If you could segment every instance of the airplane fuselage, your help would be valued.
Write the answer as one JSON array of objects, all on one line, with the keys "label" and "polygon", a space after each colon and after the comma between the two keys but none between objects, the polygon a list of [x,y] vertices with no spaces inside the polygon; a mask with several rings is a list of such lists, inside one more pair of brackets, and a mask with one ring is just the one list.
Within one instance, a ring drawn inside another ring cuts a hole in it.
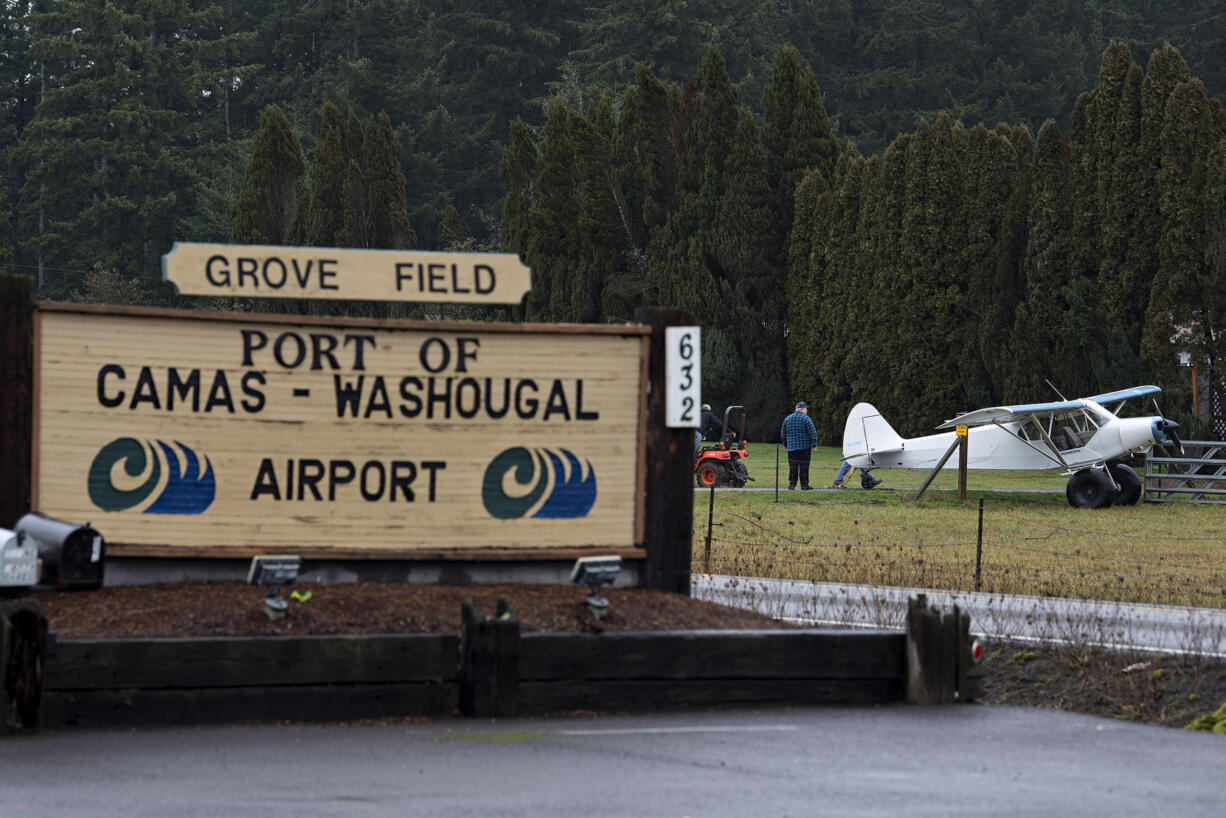
[{"label": "airplane fuselage", "polygon": [[[1045,438],[1033,423],[1011,422],[972,427],[967,430],[967,466],[971,469],[1016,470],[1037,470],[1072,473],[1084,468],[1102,465],[1151,448],[1157,441],[1153,417],[1119,418],[1101,409],[1100,426],[1089,425],[1086,431],[1066,439],[1062,430],[1054,429]],[[956,440],[956,431],[902,440],[899,448],[891,451],[874,451],[870,441],[869,452],[856,454],[845,452],[845,457],[852,465],[860,467],[898,467],[920,469],[934,469]],[[956,459],[946,466],[956,466]]]}]

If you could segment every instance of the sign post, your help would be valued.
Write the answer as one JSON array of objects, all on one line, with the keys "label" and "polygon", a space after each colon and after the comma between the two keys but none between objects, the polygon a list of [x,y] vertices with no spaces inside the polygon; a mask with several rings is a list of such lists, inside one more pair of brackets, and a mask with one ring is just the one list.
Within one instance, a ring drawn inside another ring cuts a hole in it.
[{"label": "sign post", "polygon": [[965,425],[956,425],[956,438],[959,444],[958,498],[961,500],[966,500],[967,484],[968,454],[968,427]]},{"label": "sign post", "polygon": [[657,388],[647,389],[648,385],[659,385],[666,381],[666,328],[693,325],[693,316],[680,311],[638,307],[634,319],[650,332],[650,349],[644,381],[646,396],[645,451],[646,455],[644,504],[647,587],[688,595],[691,589],[692,531],[694,471],[694,436],[690,428],[669,426],[667,422],[667,389]]}]

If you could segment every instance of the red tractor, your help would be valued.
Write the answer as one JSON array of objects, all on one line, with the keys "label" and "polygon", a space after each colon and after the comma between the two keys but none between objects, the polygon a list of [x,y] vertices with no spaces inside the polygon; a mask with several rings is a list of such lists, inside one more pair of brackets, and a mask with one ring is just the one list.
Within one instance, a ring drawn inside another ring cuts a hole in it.
[{"label": "red tractor", "polygon": [[[724,487],[742,487],[754,478],[750,477],[743,461],[747,456],[745,437],[747,415],[744,406],[728,406],[725,411],[723,430],[719,441],[710,445],[702,445],[697,454],[694,469],[697,485],[703,487],[719,486]],[[734,412],[739,412],[739,434],[733,431]]]}]

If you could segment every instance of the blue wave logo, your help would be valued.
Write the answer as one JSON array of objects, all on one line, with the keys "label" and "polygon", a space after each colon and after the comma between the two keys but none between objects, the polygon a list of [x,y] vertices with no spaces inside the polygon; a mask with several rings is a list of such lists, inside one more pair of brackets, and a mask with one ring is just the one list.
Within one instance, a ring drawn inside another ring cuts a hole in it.
[{"label": "blue wave logo", "polygon": [[574,454],[564,449],[557,450],[560,455],[549,449],[530,450],[524,447],[516,447],[502,452],[487,466],[482,483],[482,498],[486,509],[494,518],[509,519],[524,517],[535,508],[532,518],[579,518],[587,515],[595,503],[597,488],[595,474],[589,460],[581,464]]},{"label": "blue wave logo", "polygon": [[[163,471],[166,475],[165,484],[156,498],[142,513],[153,514],[200,514],[211,505],[215,497],[215,479],[211,463],[205,458],[203,475],[200,469],[200,459],[192,449],[176,441],[173,446],[159,440],[156,449],[150,444],[129,437],[115,440],[103,447],[91,463],[87,483],[90,500],[103,511],[121,511],[137,507],[151,496],[161,483]],[[131,489],[119,489],[113,484],[114,469],[121,464],[125,474],[134,480],[143,478],[139,486]]]}]

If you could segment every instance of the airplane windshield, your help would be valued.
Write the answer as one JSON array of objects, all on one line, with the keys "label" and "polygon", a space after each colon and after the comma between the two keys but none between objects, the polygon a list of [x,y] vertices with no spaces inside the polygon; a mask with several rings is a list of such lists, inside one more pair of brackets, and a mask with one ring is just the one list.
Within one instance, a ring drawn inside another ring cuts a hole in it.
[{"label": "airplane windshield", "polygon": [[1018,432],[1019,436],[1027,440],[1046,443],[1049,439],[1059,452],[1063,452],[1084,447],[1108,418],[1102,417],[1104,410],[1094,411],[1095,407],[1087,407],[1087,411],[1048,416],[1043,418],[1032,416],[1020,425]]}]

